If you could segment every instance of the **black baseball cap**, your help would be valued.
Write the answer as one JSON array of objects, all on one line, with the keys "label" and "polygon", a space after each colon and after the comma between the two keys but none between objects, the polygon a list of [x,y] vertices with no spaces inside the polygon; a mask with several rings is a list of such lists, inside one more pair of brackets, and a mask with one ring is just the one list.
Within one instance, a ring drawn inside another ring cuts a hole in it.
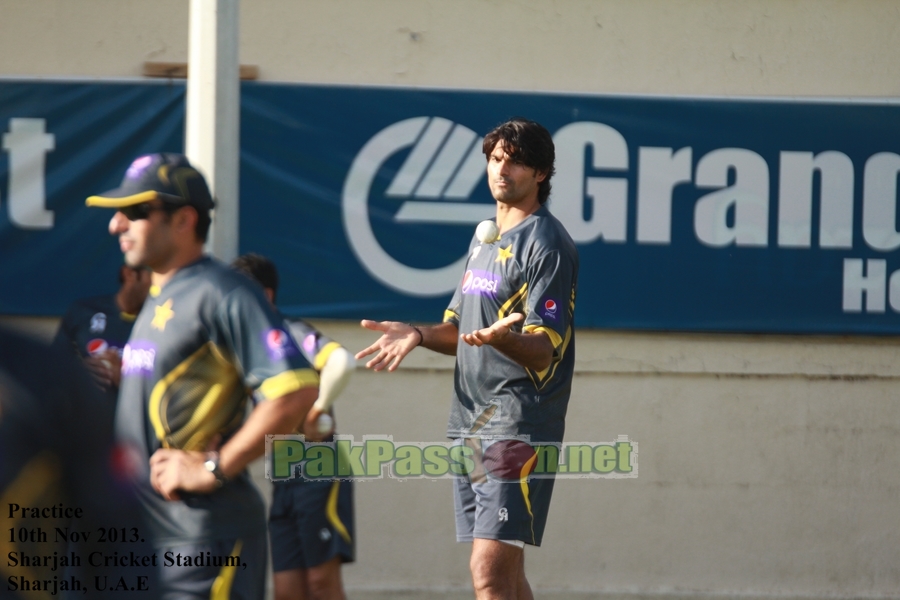
[{"label": "black baseball cap", "polygon": [[120,186],[107,192],[86,198],[86,206],[110,208],[122,208],[158,199],[169,204],[182,205],[189,205],[201,210],[208,210],[213,208],[215,204],[204,176],[192,166],[184,155],[172,153],[158,153],[140,156],[133,161],[127,170]]}]

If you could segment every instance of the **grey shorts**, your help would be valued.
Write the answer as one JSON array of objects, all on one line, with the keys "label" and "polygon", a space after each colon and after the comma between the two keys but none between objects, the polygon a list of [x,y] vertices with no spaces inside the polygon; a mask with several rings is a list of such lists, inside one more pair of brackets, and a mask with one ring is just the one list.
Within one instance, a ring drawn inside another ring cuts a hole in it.
[{"label": "grey shorts", "polygon": [[485,471],[479,468],[484,453],[491,454],[489,447],[496,442],[487,440],[457,440],[474,448],[476,468],[470,475],[453,478],[457,541],[470,542],[475,538],[513,541],[517,540],[531,545],[540,546],[547,518],[555,479],[544,476],[540,478],[528,477],[527,470],[516,473],[506,469],[502,477],[493,477],[490,467]]}]

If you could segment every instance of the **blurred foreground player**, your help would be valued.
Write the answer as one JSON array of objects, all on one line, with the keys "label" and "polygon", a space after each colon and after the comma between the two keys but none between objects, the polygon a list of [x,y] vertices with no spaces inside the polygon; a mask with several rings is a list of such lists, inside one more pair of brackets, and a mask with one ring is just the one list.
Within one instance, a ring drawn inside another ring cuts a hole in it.
[{"label": "blurred foreground player", "polygon": [[[354,536],[353,485],[351,481],[307,480],[300,477],[291,480],[274,482],[269,528],[273,564],[275,600],[301,600],[307,598],[338,600],[345,598],[341,576],[341,565],[354,560]],[[342,391],[352,373],[355,361],[348,351],[304,321],[297,319],[288,321],[290,330],[306,358],[320,374],[319,403],[332,399]],[[231,266],[260,283],[270,302],[275,305],[279,279],[276,265],[266,257],[252,253],[238,257]]]},{"label": "blurred foreground player", "polygon": [[[87,205],[117,209],[109,224],[110,234],[117,236],[127,264],[153,270],[151,292],[135,323],[123,355],[122,378],[116,418],[116,434],[121,442],[129,444],[140,455],[137,489],[151,528],[152,539],[160,554],[183,558],[176,567],[161,569],[164,598],[223,598],[257,600],[264,595],[266,567],[266,526],[263,501],[244,467],[264,452],[265,434],[289,434],[304,418],[317,396],[318,376],[304,358],[257,285],[203,253],[214,203],[203,176],[180,154],[155,154],[138,157],[129,167],[119,188],[87,199]],[[253,393],[258,403],[244,422],[248,393]]]},{"label": "blurred foreground player", "polygon": [[[496,221],[500,239],[483,242],[476,237],[471,242],[464,274],[440,325],[417,328],[404,323],[363,321],[362,326],[383,333],[375,343],[357,354],[357,358],[375,354],[366,366],[372,369],[394,371],[410,351],[419,345],[456,357],[455,383],[447,434],[472,450],[477,463],[488,464],[492,444],[504,444],[510,437],[527,436],[533,444],[562,442],[574,368],[574,308],[578,266],[577,248],[563,226],[545,207],[554,170],[555,148],[549,132],[536,122],[518,118],[502,124],[486,135],[483,142],[489,188],[496,201]],[[524,570],[524,544],[540,545],[553,487],[553,479],[528,477],[536,460],[526,461],[513,481],[476,473],[453,479],[458,542],[473,542],[470,566],[477,598],[533,598]]]},{"label": "blurred foreground player", "polygon": [[151,277],[149,270],[123,264],[119,271],[120,288],[116,293],[85,298],[77,300],[70,305],[62,319],[54,341],[54,345],[73,349],[81,358],[95,380],[114,404],[118,394],[121,365],[121,354],[128,339],[135,320],[149,292]]},{"label": "blurred foreground player", "polygon": [[[29,599],[57,597],[77,597],[132,598],[138,589],[140,598],[152,599],[160,597],[156,571],[152,566],[152,547],[141,539],[145,532],[138,504],[127,481],[127,459],[113,447],[113,406],[105,400],[70,353],[0,329],[0,507],[4,515],[4,527],[11,530],[0,537],[2,597]],[[110,555],[135,556],[146,565],[102,568],[88,558],[97,552]],[[76,544],[74,539],[61,539],[56,530],[89,532],[87,540]],[[107,535],[101,540],[101,528]],[[109,532],[116,531],[115,541]]]}]

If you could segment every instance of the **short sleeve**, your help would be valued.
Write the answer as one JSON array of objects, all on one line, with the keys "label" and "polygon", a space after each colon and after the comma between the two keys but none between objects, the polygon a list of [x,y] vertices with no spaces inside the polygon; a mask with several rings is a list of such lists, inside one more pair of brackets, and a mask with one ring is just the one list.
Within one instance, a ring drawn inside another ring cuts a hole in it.
[{"label": "short sleeve", "polygon": [[454,294],[448,306],[445,310],[443,315],[442,322],[451,323],[459,329],[460,323],[460,306],[462,299],[461,288],[461,284],[457,284]]},{"label": "short sleeve", "polygon": [[529,332],[542,331],[548,335],[554,346],[556,359],[570,332],[574,311],[576,280],[576,266],[573,260],[560,251],[550,251],[528,263],[526,274],[529,285],[528,313],[522,330]]},{"label": "short sleeve", "polygon": [[260,292],[248,286],[239,286],[226,295],[218,309],[215,325],[217,329],[213,337],[219,344],[230,348],[246,387],[254,392],[256,399],[268,400],[280,397],[297,390],[318,385],[318,375],[304,356],[289,331],[287,323],[274,309]]},{"label": "short sleeve", "polygon": [[341,345],[327,337],[310,324],[300,320],[294,320],[289,322],[290,331],[299,346],[304,357],[318,373],[323,368],[332,352],[341,347]]}]

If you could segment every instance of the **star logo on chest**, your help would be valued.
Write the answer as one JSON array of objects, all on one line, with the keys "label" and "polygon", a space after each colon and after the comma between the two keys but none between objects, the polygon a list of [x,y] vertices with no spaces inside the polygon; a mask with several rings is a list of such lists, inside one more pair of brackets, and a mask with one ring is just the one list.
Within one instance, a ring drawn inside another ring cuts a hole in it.
[{"label": "star logo on chest", "polygon": [[505,265],[507,260],[511,258],[514,258],[514,254],[511,252],[512,244],[511,244],[505,248],[499,247],[498,250],[498,254],[495,261]]},{"label": "star logo on chest", "polygon": [[164,332],[167,322],[174,317],[174,313],[172,310],[172,299],[170,298],[163,304],[155,307],[155,314],[151,324],[152,327]]}]

